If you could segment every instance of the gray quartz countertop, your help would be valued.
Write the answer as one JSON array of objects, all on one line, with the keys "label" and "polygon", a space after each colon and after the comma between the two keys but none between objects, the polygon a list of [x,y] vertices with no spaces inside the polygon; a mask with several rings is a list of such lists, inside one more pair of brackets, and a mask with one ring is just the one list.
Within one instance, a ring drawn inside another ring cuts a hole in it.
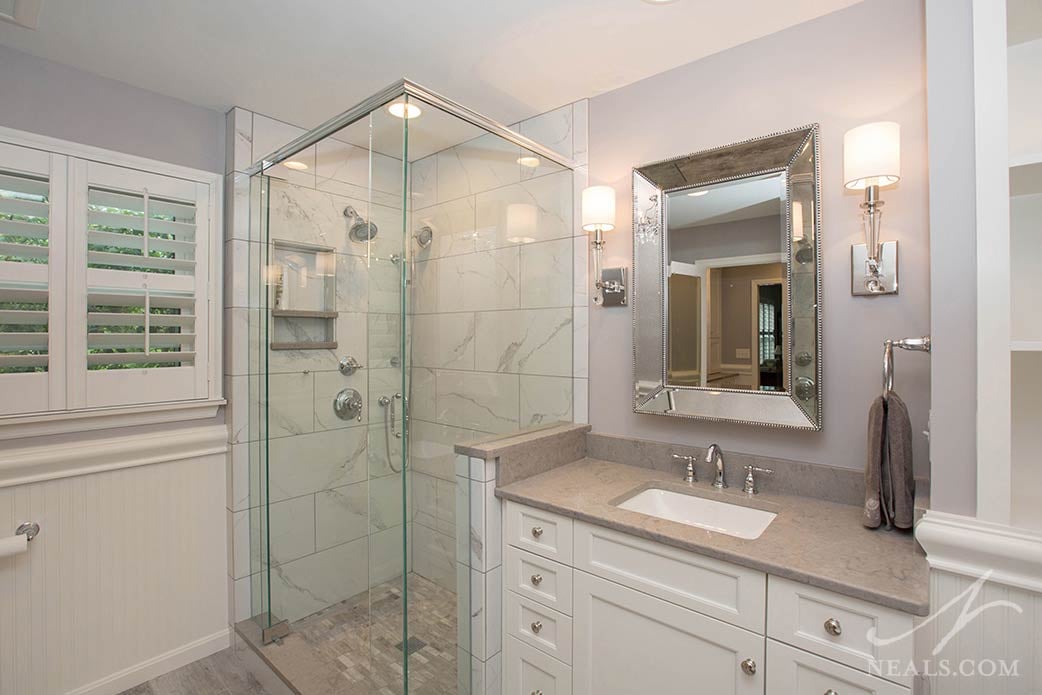
[{"label": "gray quartz countertop", "polygon": [[[865,529],[861,524],[861,508],[809,498],[763,492],[751,497],[735,487],[716,491],[705,481],[689,484],[656,470],[585,458],[496,489],[496,496],[506,499],[801,582],[917,615],[929,614],[929,576],[925,555],[909,532]],[[778,515],[758,539],[747,540],[622,509],[614,505],[651,486],[773,511]]]}]

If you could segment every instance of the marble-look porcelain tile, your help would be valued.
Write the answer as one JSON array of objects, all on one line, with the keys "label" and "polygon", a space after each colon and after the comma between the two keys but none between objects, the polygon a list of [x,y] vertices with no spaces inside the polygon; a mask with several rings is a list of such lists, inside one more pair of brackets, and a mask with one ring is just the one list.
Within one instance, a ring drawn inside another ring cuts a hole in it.
[{"label": "marble-look porcelain tile", "polygon": [[475,354],[475,365],[478,370],[488,372],[539,374],[551,376],[572,376],[572,308],[559,309],[532,309],[512,311],[482,312],[476,315],[475,328],[476,341]]},{"label": "marble-look porcelain tile", "polygon": [[420,251],[420,258],[433,258],[470,253],[476,250],[475,241],[475,199],[471,196],[416,210],[413,214],[412,230],[417,231],[426,225],[432,229],[432,241],[429,249]]},{"label": "marble-look porcelain tile", "polygon": [[[317,144],[316,178],[319,185],[333,181],[351,184],[359,188],[363,193],[370,189],[374,191],[400,196],[402,189],[402,164],[400,159],[389,156],[331,138],[327,138]],[[369,200],[369,195],[363,195],[363,199]]]},{"label": "marble-look porcelain tile", "polygon": [[[494,250],[441,259],[438,305],[441,311],[479,311],[517,308],[519,304],[519,250],[515,247]],[[453,271],[448,271],[445,266],[459,260]]]},{"label": "marble-look porcelain tile", "polygon": [[589,151],[588,145],[589,131],[589,99],[582,99],[572,104],[573,114],[573,149],[572,158],[575,166],[583,166],[588,164],[589,159],[588,155]]},{"label": "marble-look porcelain tile", "polygon": [[411,465],[414,470],[445,480],[451,480],[453,476],[454,446],[458,442],[470,440],[477,436],[473,431],[458,428],[424,420],[411,419],[410,446]]},{"label": "marble-look porcelain tile", "polygon": [[234,512],[227,510],[228,528],[228,538],[229,570],[234,580],[249,576],[251,572],[251,533],[250,514],[249,510]]},{"label": "marble-look porcelain tile", "polygon": [[[281,147],[303,134],[305,130],[258,114],[254,114],[253,123],[253,160],[257,161],[273,153]],[[264,170],[267,176],[310,188],[315,188],[315,147],[311,146],[293,155],[289,161],[297,161],[308,167],[302,171],[288,168],[281,163]]]},{"label": "marble-look porcelain tile", "polygon": [[409,524],[405,529],[399,526],[373,533],[370,537],[370,587],[401,577],[404,567],[412,568],[414,564],[405,554],[403,532],[410,537],[409,543],[411,548],[414,525]]},{"label": "marble-look porcelain tile", "polygon": [[253,617],[251,589],[251,581],[250,577],[245,577],[235,580],[228,579],[232,584],[232,594],[230,603],[232,614],[232,620],[237,623]]},{"label": "marble-look porcelain tile", "polygon": [[368,312],[369,269],[364,258],[357,256],[341,254],[336,255],[336,310],[343,312]]},{"label": "marble-look porcelain tile", "polygon": [[572,377],[585,378],[589,377],[589,308],[585,306],[573,307],[573,331],[572,346],[573,350],[572,371]]},{"label": "marble-look porcelain tile", "polygon": [[251,233],[255,226],[251,224],[251,197],[254,193],[259,194],[260,188],[259,184],[254,184],[247,174],[239,172],[234,172],[225,175],[225,208],[224,215],[225,223],[224,234],[225,240],[236,239],[243,241],[261,241],[257,234]]},{"label": "marble-look porcelain tile", "polygon": [[228,465],[228,485],[227,508],[233,511],[241,511],[253,506],[260,504],[260,472],[261,442],[248,442],[230,445],[227,459]]},{"label": "marble-look porcelain tile", "polygon": [[259,372],[259,311],[255,309],[237,308],[226,308],[223,313],[224,317],[224,328],[223,354],[224,374],[232,376],[246,375]]},{"label": "marble-look porcelain tile", "polygon": [[[267,541],[272,564],[283,564],[315,552],[315,509],[314,496],[309,494],[304,496],[278,502],[272,502],[268,507]],[[258,558],[261,568],[265,565],[263,554]],[[256,550],[263,552],[260,547]]]},{"label": "marble-look porcelain tile", "polygon": [[442,202],[474,194],[511,183],[516,183],[520,178],[520,166],[518,162],[520,147],[493,134],[487,134],[437,153],[437,201]]},{"label": "marble-look porcelain tile", "polygon": [[496,479],[496,459],[486,459],[475,457],[468,457],[469,465],[469,476],[472,480],[484,482],[492,481]]},{"label": "marble-look porcelain tile", "polygon": [[413,208],[421,208],[436,204],[438,200],[437,193],[437,155],[431,155],[410,163],[411,196]]},{"label": "marble-look porcelain tile", "polygon": [[435,370],[414,366],[409,371],[411,396],[410,405],[410,417],[413,422],[420,420],[431,422],[436,422],[436,403]]},{"label": "marble-look porcelain tile", "polygon": [[573,236],[573,190],[572,173],[566,169],[560,172],[496,189],[478,195],[476,199],[476,241],[478,250],[503,247],[516,244],[521,240],[545,241]]},{"label": "marble-look porcelain tile", "polygon": [[228,149],[226,165],[226,172],[243,172],[250,167],[253,161],[252,153],[253,139],[253,113],[238,107],[234,107],[225,114],[226,128],[226,145]]},{"label": "marble-look porcelain tile", "polygon": [[271,601],[271,611],[276,615],[291,622],[307,616],[360,593],[368,588],[369,570],[367,538],[357,540],[272,568]]},{"label": "marble-look porcelain tile", "polygon": [[486,523],[487,510],[485,505],[484,490],[485,483],[476,481],[466,480],[467,491],[463,499],[468,506],[467,512],[464,516],[469,522],[469,528],[465,537],[468,550],[468,562],[471,568],[484,572],[494,566],[488,563]]},{"label": "marble-look porcelain tile", "polygon": [[376,313],[397,313],[401,312],[402,297],[402,285],[401,270],[398,264],[386,258],[372,258],[369,263],[368,275],[369,285],[368,289],[369,301],[369,311]]},{"label": "marble-look porcelain tile", "polygon": [[443,260],[422,261],[418,260],[412,267],[412,276],[411,280],[413,290],[408,295],[410,312],[414,314],[424,314],[438,312],[439,267]]},{"label": "marble-look porcelain tile", "polygon": [[368,471],[366,427],[355,427],[291,437],[277,438],[270,440],[268,455],[268,493],[271,500],[276,501],[324,490],[337,488],[366,480]]},{"label": "marble-look porcelain tile", "polygon": [[454,535],[455,545],[455,560],[469,567],[473,566],[472,554],[470,492],[471,481],[467,476],[458,475],[456,479],[455,504],[455,514],[456,526]]},{"label": "marble-look porcelain tile", "polygon": [[456,565],[454,555],[454,541],[453,537],[418,524],[413,526],[413,571],[422,576],[449,590],[455,590],[456,582]]},{"label": "marble-look porcelain tile", "polygon": [[[402,459],[402,440],[393,436],[388,437],[383,422],[370,425],[367,429],[369,444],[368,454],[369,474],[372,479],[400,474]],[[390,454],[388,454],[388,441],[390,445]],[[395,468],[390,467],[392,462]]]},{"label": "marble-look porcelain tile", "polygon": [[568,238],[548,242],[525,244],[520,247],[520,298],[521,306],[527,308],[558,307],[571,306],[573,299],[573,240]]},{"label": "marble-look porcelain tile", "polygon": [[502,514],[500,501],[495,496],[496,481],[483,482],[469,481],[470,559],[471,567],[485,573],[502,564]]},{"label": "marble-look porcelain tile", "polygon": [[268,376],[268,401],[267,416],[269,436],[276,437],[308,433],[314,430],[314,408],[315,388],[313,375],[309,373],[291,373],[289,374],[272,374]]},{"label": "marble-look porcelain tile", "polygon": [[368,486],[364,481],[328,490],[319,491],[315,496],[315,541],[317,550],[322,550],[363,537],[368,533],[368,509],[369,501]]},{"label": "marble-look porcelain tile", "polygon": [[484,662],[475,656],[471,656],[471,693],[478,695],[499,695],[503,692],[502,683],[502,653],[497,653]]},{"label": "marble-look porcelain tile", "polygon": [[339,392],[344,389],[353,389],[361,395],[364,403],[366,399],[366,384],[367,374],[382,371],[363,369],[349,376],[344,375],[335,370],[314,373],[315,380],[312,402],[315,431],[356,428],[366,424],[372,415],[371,409],[363,404],[360,421],[358,418],[343,420],[335,413],[334,402]]},{"label": "marble-look porcelain tile", "polygon": [[457,646],[469,654],[471,650],[472,641],[471,616],[483,610],[483,606],[478,603],[472,591],[471,578],[471,569],[464,563],[456,562],[456,594],[458,598],[456,603],[457,613],[456,617],[457,637]]},{"label": "marble-look porcelain tile", "polygon": [[369,479],[369,529],[374,532],[400,526],[404,523],[404,502],[402,480],[399,474],[395,474],[379,478]]},{"label": "marble-look porcelain tile", "polygon": [[392,360],[400,360],[401,342],[400,330],[401,322],[398,314],[369,313],[367,317],[368,327],[368,346],[366,367],[373,369],[385,369],[392,368]]},{"label": "marble-look porcelain tile", "polygon": [[436,493],[436,530],[447,535],[454,536],[456,531],[455,524],[455,500],[456,486],[454,480],[435,479]]},{"label": "marble-look porcelain tile", "polygon": [[440,423],[483,432],[499,433],[512,431],[518,428],[519,408],[518,380],[515,375],[459,372],[438,372],[436,385],[438,418]]},{"label": "marble-look porcelain tile", "polygon": [[587,378],[575,378],[573,381],[573,422],[578,423],[589,423],[589,383]]},{"label": "marble-look porcelain tile", "polygon": [[573,407],[572,379],[565,377],[553,377],[520,375],[521,415],[521,428],[572,421]]},{"label": "marble-look porcelain tile", "polygon": [[549,149],[554,151],[569,159],[573,157],[573,106],[569,104],[520,122],[520,133],[525,136]]},{"label": "marble-look porcelain tile", "polygon": [[346,206],[360,207],[360,202],[278,180],[271,180],[268,191],[268,234],[270,239],[297,242],[335,249],[339,252],[360,255],[364,253],[356,247],[349,246],[344,210]]},{"label": "marble-look porcelain tile", "polygon": [[[332,372],[337,371],[341,357],[349,355],[354,356],[363,365],[367,364],[366,325],[366,315],[361,313],[340,313],[336,320],[334,337],[338,346],[333,349],[273,350],[269,352],[267,369],[270,374],[300,373],[305,370],[313,372]],[[279,328],[274,335],[274,340],[304,340],[309,337],[320,339],[325,335],[327,327],[312,326],[316,331],[296,329],[308,327],[296,325],[293,330],[285,330],[294,324],[287,322],[285,328]],[[333,426],[345,426],[352,423],[332,423]],[[329,423],[315,426],[329,428]]]},{"label": "marble-look porcelain tile", "polygon": [[572,272],[573,288],[572,305],[578,307],[588,307],[590,302],[590,292],[591,282],[589,265],[590,255],[590,240],[585,236],[577,236],[572,239],[573,246],[572,255],[573,268]]},{"label": "marble-look porcelain tile", "polygon": [[256,390],[258,386],[258,378],[244,375],[225,375],[224,380],[223,391],[228,403],[226,410],[226,419],[229,429],[229,443],[236,443],[246,442],[258,438],[257,426],[260,409],[259,404],[260,397]]},{"label": "marble-look porcelain tile", "polygon": [[437,479],[431,476],[414,471],[412,475],[413,481],[413,489],[412,502],[414,523],[422,525],[433,529],[437,529]]},{"label": "marble-look porcelain tile", "polygon": [[223,279],[223,301],[225,307],[239,307],[246,308],[250,307],[250,282],[253,269],[250,263],[250,243],[242,240],[231,240],[224,242],[223,257],[224,268]]},{"label": "marble-look porcelain tile", "polygon": [[420,315],[413,317],[413,365],[418,367],[470,370],[474,370],[474,313],[454,313],[452,314]]},{"label": "marble-look porcelain tile", "polygon": [[470,614],[465,624],[470,647],[468,651],[478,658],[485,659],[489,653],[487,649],[487,610],[490,597],[486,591],[486,573],[475,570],[469,569],[469,582],[464,590],[469,591],[470,605]]}]

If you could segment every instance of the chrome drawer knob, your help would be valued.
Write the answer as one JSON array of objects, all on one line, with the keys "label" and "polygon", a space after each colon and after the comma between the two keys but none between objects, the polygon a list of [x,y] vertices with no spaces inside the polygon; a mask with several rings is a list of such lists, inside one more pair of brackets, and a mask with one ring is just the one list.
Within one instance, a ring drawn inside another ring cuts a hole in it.
[{"label": "chrome drawer knob", "polygon": [[532,691],[530,695],[544,695],[542,690],[534,690],[536,691]]},{"label": "chrome drawer knob", "polygon": [[532,528],[531,533],[534,538],[540,538],[543,533],[543,529],[540,525]]},{"label": "chrome drawer knob", "polygon": [[541,621],[536,621],[531,624],[531,628],[534,633],[538,634],[541,630],[543,626]]},{"label": "chrome drawer knob", "polygon": [[744,673],[748,675],[755,675],[757,670],[756,662],[752,659],[747,658],[741,662],[741,667]]},{"label": "chrome drawer knob", "polygon": [[842,628],[840,622],[834,618],[830,618],[824,622],[824,630],[830,635],[835,636],[840,636],[842,633]]},{"label": "chrome drawer knob", "polygon": [[829,688],[831,689],[826,690],[824,694],[825,695],[839,695],[839,693],[833,689]]},{"label": "chrome drawer knob", "polygon": [[542,574],[535,574],[531,576],[531,582],[533,586],[539,586],[543,580]]}]

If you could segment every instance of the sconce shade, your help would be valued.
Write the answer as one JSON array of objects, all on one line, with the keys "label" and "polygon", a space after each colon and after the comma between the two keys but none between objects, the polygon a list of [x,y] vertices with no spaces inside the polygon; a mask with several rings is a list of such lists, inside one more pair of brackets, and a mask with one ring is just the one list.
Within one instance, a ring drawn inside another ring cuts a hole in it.
[{"label": "sconce shade", "polygon": [[608,231],[614,230],[615,225],[615,190],[609,186],[592,186],[582,190],[582,229],[587,232]]},{"label": "sconce shade", "polygon": [[873,186],[886,186],[896,183],[900,178],[900,125],[895,122],[874,122],[857,127],[846,132],[844,136],[844,178],[846,189],[863,189]]},{"label": "sconce shade", "polygon": [[794,201],[792,204],[792,231],[793,241],[799,241],[803,240],[805,236],[804,217],[802,201]]}]

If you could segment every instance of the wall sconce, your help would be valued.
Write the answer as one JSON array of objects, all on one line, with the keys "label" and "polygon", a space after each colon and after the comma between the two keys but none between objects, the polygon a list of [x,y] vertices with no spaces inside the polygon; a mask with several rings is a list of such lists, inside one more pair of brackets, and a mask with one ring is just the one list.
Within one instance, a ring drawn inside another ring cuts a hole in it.
[{"label": "wall sconce", "polygon": [[884,202],[879,199],[879,188],[897,183],[900,178],[900,124],[893,122],[876,122],[863,125],[846,132],[844,139],[844,180],[847,189],[865,189],[865,200],[860,206],[864,211],[862,218],[865,243],[851,246],[852,273],[851,290],[855,296],[898,293],[898,241],[880,242],[881,208]]},{"label": "wall sconce", "polygon": [[615,190],[609,186],[591,186],[582,191],[582,229],[595,234],[592,244],[594,251],[594,273],[596,293],[594,297],[594,303],[601,306],[620,306],[626,304],[626,269],[621,267],[602,269],[602,254],[604,246],[603,232],[612,231],[615,227]]}]

